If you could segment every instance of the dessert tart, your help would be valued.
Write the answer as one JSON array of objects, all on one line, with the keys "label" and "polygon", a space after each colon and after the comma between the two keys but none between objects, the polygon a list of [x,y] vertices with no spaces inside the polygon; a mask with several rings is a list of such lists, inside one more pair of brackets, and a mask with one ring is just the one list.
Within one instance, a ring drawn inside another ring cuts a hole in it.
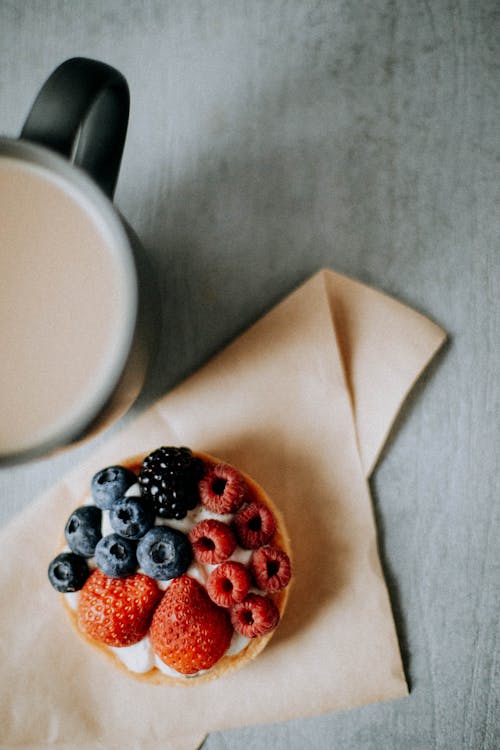
[{"label": "dessert tart", "polygon": [[65,547],[49,564],[48,577],[54,589],[62,594],[63,602],[77,633],[130,675],[153,684],[192,685],[210,681],[244,666],[265,648],[284,614],[292,577],[290,543],[281,513],[265,492],[249,475],[214,457],[183,447],[161,447],[148,454],[127,458],[118,465],[105,467],[92,477],[88,495],[71,514],[64,529]]}]

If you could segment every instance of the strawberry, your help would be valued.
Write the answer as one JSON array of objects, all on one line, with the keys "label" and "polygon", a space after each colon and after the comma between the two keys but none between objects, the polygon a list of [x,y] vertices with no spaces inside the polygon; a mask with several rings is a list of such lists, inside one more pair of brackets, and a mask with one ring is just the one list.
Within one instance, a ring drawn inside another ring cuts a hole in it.
[{"label": "strawberry", "polygon": [[224,607],[230,607],[243,600],[249,591],[251,583],[251,577],[249,572],[245,566],[238,562],[230,561],[217,566],[210,574],[207,581],[207,590],[210,597],[217,605]]},{"label": "strawberry", "polygon": [[202,504],[214,513],[223,514],[231,513],[237,510],[243,503],[247,492],[247,488],[245,480],[241,473],[233,467],[227,464],[219,464],[211,465],[205,475],[198,484],[198,490]]},{"label": "strawberry", "polygon": [[212,602],[203,586],[191,577],[184,575],[173,580],[163,597],[154,614],[150,629],[150,638],[153,649],[163,662],[182,674],[194,674],[199,671],[209,669],[223,656],[230,644],[233,632],[228,612]]},{"label": "strawberry", "polygon": [[270,593],[274,593],[283,589],[288,585],[291,577],[291,566],[289,557],[284,551],[277,547],[267,545],[260,548],[253,553],[250,564],[250,568],[255,581],[259,589]]},{"label": "strawberry", "polygon": [[215,564],[223,562],[229,558],[236,548],[236,540],[232,531],[229,526],[220,521],[213,519],[206,519],[198,524],[190,531],[188,536],[192,546],[194,556],[197,561],[202,563]]},{"label": "strawberry", "polygon": [[108,577],[97,568],[89,577],[81,590],[78,608],[78,623],[80,628],[92,638],[107,645],[118,647],[131,645],[141,640],[147,633],[154,610],[161,598],[162,594],[155,581],[144,575],[138,573],[121,579]]}]

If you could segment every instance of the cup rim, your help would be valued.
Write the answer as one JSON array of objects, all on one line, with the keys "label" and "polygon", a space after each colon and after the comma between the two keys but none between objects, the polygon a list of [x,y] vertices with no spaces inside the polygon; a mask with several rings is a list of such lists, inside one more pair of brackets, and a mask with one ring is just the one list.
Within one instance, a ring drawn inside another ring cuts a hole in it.
[{"label": "cup rim", "polygon": [[69,422],[65,422],[52,437],[31,446],[7,453],[0,452],[0,465],[21,462],[49,454],[59,447],[67,446],[82,438],[108,404],[122,377],[133,347],[138,316],[139,295],[137,270],[131,245],[125,228],[110,200],[83,170],[47,148],[24,140],[0,137],[0,157],[27,163],[38,171],[45,172],[47,177],[61,186],[82,204],[83,209],[96,214],[103,223],[110,246],[119,262],[121,277],[119,281],[120,292],[124,294],[127,302],[124,306],[124,314],[120,318],[120,330],[117,334],[116,349],[104,381],[89,404],[85,404]]}]

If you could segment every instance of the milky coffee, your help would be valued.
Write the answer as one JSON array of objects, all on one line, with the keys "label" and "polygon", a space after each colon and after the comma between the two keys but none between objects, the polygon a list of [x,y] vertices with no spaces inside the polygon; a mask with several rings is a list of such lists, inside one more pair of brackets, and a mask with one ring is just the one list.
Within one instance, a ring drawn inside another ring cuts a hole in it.
[{"label": "milky coffee", "polygon": [[130,304],[127,284],[116,248],[106,224],[92,204],[65,180],[42,167],[8,157],[0,159],[0,455],[24,451],[42,443],[50,442],[84,427],[91,414],[101,407],[113,385],[123,352],[129,318],[126,307]]}]

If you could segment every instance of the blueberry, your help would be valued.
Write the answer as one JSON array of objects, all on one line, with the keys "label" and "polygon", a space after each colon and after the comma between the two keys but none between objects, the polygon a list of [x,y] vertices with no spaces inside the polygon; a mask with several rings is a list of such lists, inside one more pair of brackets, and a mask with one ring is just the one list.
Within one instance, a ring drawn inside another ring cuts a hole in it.
[{"label": "blueberry", "polygon": [[124,496],[128,488],[137,482],[137,476],[130,470],[121,466],[112,466],[101,470],[95,474],[91,481],[91,492],[93,500],[98,507],[104,510],[109,510],[115,501]]},{"label": "blueberry", "polygon": [[126,539],[115,533],[112,533],[102,538],[98,543],[95,550],[95,561],[98,568],[109,577],[122,578],[134,573],[137,567],[136,550],[136,545],[130,540]]},{"label": "blueberry", "polygon": [[144,503],[140,498],[132,497],[125,497],[115,501],[109,513],[109,519],[113,530],[122,536],[131,539],[140,539],[153,526],[155,518],[155,514],[152,508]]},{"label": "blueberry", "polygon": [[60,554],[49,564],[48,573],[49,580],[52,585],[58,592],[65,593],[77,591],[81,589],[90,573],[88,565],[84,558],[72,552],[65,552]]},{"label": "blueberry", "polygon": [[153,527],[140,541],[137,548],[137,558],[140,566],[148,576],[157,580],[166,580],[180,576],[187,570],[192,560],[192,549],[188,537],[181,531],[163,525]]},{"label": "blueberry", "polygon": [[102,537],[101,528],[102,513],[100,509],[91,505],[86,505],[75,509],[68,520],[65,529],[65,535],[68,545],[73,552],[84,557],[93,557],[96,545]]}]

